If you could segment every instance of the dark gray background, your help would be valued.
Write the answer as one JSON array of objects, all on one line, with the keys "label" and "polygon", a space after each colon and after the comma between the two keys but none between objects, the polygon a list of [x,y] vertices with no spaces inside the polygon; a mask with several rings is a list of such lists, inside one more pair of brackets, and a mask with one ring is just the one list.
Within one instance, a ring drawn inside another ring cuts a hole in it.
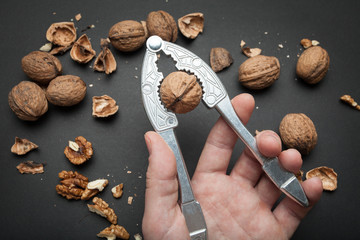
[{"label": "dark gray background", "polygon": [[[145,20],[149,12],[162,9],[170,13],[176,19],[190,12],[203,12],[205,17],[204,33],[191,42],[179,34],[177,44],[184,46],[208,62],[211,47],[223,47],[230,51],[234,59],[233,65],[218,74],[232,98],[242,92],[252,93],[256,101],[256,108],[248,125],[250,131],[269,129],[276,131],[282,118],[288,113],[306,113],[315,123],[319,138],[317,146],[309,155],[304,157],[303,171],[324,165],[334,168],[339,175],[338,189],[334,192],[325,192],[317,205],[303,221],[292,239],[357,239],[359,234],[359,206],[360,188],[358,183],[360,166],[360,113],[339,101],[340,95],[349,94],[360,102],[359,65],[360,11],[360,1],[213,1],[177,1],[173,0],[147,1],[6,1],[1,2],[0,15],[1,62],[0,99],[1,143],[0,156],[1,172],[0,239],[97,239],[96,234],[109,225],[106,219],[89,212],[84,201],[69,201],[57,194],[54,188],[59,181],[57,174],[63,170],[76,170],[93,180],[106,177],[110,184],[100,196],[109,203],[119,217],[118,223],[126,228],[131,235],[141,232],[141,223],[144,205],[145,175],[148,155],[143,138],[145,132],[152,129],[142,105],[140,90],[140,73],[145,47],[134,53],[124,54],[112,49],[118,64],[117,71],[109,76],[95,72],[90,67],[92,63],[81,65],[70,59],[69,52],[59,57],[64,69],[63,74],[78,75],[89,85],[87,95],[79,105],[68,108],[49,106],[48,112],[36,122],[25,122],[18,119],[8,106],[7,96],[12,87],[27,78],[21,68],[21,58],[30,52],[39,49],[46,41],[45,34],[48,27],[54,22],[69,21],[78,13],[83,14],[80,22],[75,22],[80,37],[81,30],[92,24],[96,27],[86,31],[96,51],[100,51],[99,41],[106,36],[112,24],[124,20]],[[250,47],[260,47],[265,55],[278,57],[281,64],[280,79],[270,88],[262,91],[252,92],[242,87],[237,80],[237,71],[240,64],[247,59],[240,51],[239,43],[243,38]],[[219,115],[202,105],[192,112],[179,117],[177,135],[191,176],[208,133]],[[299,43],[303,37],[318,40],[329,53],[331,61],[328,73],[324,80],[315,86],[310,86],[295,77],[296,56],[303,51]],[[94,144],[94,156],[82,166],[74,166],[65,158],[63,151],[68,142],[81,134]],[[112,96],[119,104],[119,113],[108,119],[94,119],[91,115],[92,97],[104,94]],[[29,139],[39,145],[39,149],[20,157],[9,152],[16,136]],[[46,162],[45,173],[38,175],[21,175],[14,167],[24,160]],[[112,197],[110,188],[121,182],[125,183],[124,196],[117,200]],[[160,58],[160,69],[166,74],[173,70],[165,58]],[[238,142],[230,168],[244,147]],[[127,205],[127,197],[135,195],[133,205]],[[283,44],[284,48],[280,49],[277,44]]]}]

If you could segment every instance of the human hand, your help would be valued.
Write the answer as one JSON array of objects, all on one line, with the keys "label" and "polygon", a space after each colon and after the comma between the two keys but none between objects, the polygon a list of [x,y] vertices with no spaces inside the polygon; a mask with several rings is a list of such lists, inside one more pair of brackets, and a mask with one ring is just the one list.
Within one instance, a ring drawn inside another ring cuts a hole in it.
[{"label": "human hand", "polygon": [[[302,185],[310,204],[307,208],[302,207],[289,198],[285,198],[272,210],[273,206],[282,193],[263,172],[260,164],[246,147],[228,176],[226,173],[232,152],[238,137],[221,117],[211,131],[206,142],[191,182],[195,197],[201,205],[208,229],[208,239],[289,239],[293,234],[301,221],[316,202],[320,199],[322,191],[321,179],[315,178],[304,181]],[[144,238],[148,240],[174,239],[190,239],[188,230],[178,202],[178,184],[175,158],[171,150],[161,137],[156,132],[149,132],[144,135],[149,152],[149,164],[146,177],[145,209],[142,226]],[[256,136],[258,149],[264,155],[268,157],[278,157],[282,166],[289,171],[296,172],[300,170],[302,163],[301,155],[297,150],[289,149],[281,152],[281,141],[278,135],[271,131],[263,131]],[[233,99],[232,103],[237,114],[244,124],[248,121],[254,108],[254,98],[248,94],[241,94]]]}]

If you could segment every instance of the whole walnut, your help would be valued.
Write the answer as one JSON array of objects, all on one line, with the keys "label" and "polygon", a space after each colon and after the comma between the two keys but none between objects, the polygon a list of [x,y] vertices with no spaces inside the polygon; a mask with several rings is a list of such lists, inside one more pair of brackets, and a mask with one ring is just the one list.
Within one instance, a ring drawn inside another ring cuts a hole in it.
[{"label": "whole walnut", "polygon": [[117,49],[124,52],[129,52],[134,51],[138,49],[143,45],[146,40],[146,32],[142,24],[139,22],[131,20],[126,20],[117,23],[110,28],[109,33],[109,38],[113,46]]},{"label": "whole walnut", "polygon": [[60,61],[54,56],[46,52],[38,51],[33,51],[27,55],[22,58],[22,68],[26,75],[33,80],[41,84],[47,84],[54,78],[62,73],[62,66]]},{"label": "whole walnut", "polygon": [[177,38],[178,32],[177,24],[171,15],[164,11],[160,10],[158,11],[154,11],[149,13],[146,21],[147,28],[149,33],[149,36],[156,35],[157,35],[163,39],[163,40],[168,41],[175,42]]},{"label": "whole walnut", "polygon": [[258,55],[248,59],[240,65],[238,72],[239,74],[239,80],[242,85],[250,89],[257,90],[263,89],[268,87],[272,85],[279,77],[280,73],[280,66],[279,61],[276,57],[260,55]]},{"label": "whole walnut", "polygon": [[196,79],[195,75],[190,75],[184,72],[178,71],[169,74],[163,81],[160,87],[160,96],[162,101],[166,108],[171,110],[176,113],[186,113],[192,111],[199,103],[201,99],[202,95],[202,89]]},{"label": "whole walnut", "polygon": [[329,67],[330,59],[328,54],[326,50],[319,46],[312,46],[305,50],[301,55],[298,60],[296,68],[296,73],[298,77],[302,79],[306,82],[310,84],[315,84],[322,80],[325,76],[327,72]]},{"label": "whole walnut", "polygon": [[23,120],[30,121],[34,121],[47,112],[48,108],[48,103],[43,90],[36,83],[28,81],[23,81],[11,89],[8,95],[8,100],[10,107],[17,116],[19,118]]},{"label": "whole walnut", "polygon": [[80,79],[80,77],[72,75],[62,75],[64,76],[59,76],[52,80],[49,84],[46,90],[46,97],[50,103],[59,106],[72,106],[82,101],[86,94],[86,85],[83,80]]},{"label": "whole walnut", "polygon": [[293,148],[297,149],[300,153],[305,154],[309,154],[312,149],[314,148],[317,143],[318,136],[313,122],[309,117],[302,113],[292,113],[286,115],[282,120],[279,128],[280,136],[284,144],[289,148]]}]

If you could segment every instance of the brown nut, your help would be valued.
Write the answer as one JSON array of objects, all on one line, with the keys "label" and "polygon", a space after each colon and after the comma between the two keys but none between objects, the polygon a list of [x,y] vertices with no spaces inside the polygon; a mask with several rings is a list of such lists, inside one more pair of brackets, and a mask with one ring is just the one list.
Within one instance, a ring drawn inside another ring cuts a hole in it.
[{"label": "brown nut", "polygon": [[40,117],[47,112],[48,108],[48,103],[44,91],[36,83],[28,81],[22,81],[11,90],[8,95],[8,99],[9,105],[12,110],[17,116],[19,118],[23,120],[30,121],[35,121]]},{"label": "brown nut", "polygon": [[85,162],[90,159],[93,154],[93,152],[92,143],[88,141],[83,137],[79,136],[75,138],[75,142],[69,141],[69,146],[66,146],[64,152],[65,156],[69,159],[69,161],[75,165],[79,165]]},{"label": "brown nut", "polygon": [[68,46],[72,45],[75,41],[77,36],[76,34],[76,30],[73,22],[60,22],[56,23],[53,23],[48,29],[46,33],[46,39],[56,45],[65,47]]},{"label": "brown nut", "polygon": [[41,84],[47,84],[54,78],[62,73],[62,66],[60,62],[57,58],[50,54],[46,52],[38,51],[34,51],[22,58],[22,68],[26,75],[33,80]]},{"label": "brown nut", "polygon": [[327,72],[329,67],[330,59],[328,54],[326,50],[319,46],[314,46],[305,50],[301,55],[298,60],[296,68],[296,73],[298,77],[302,79],[306,82],[310,84],[315,84],[322,80],[325,76]]},{"label": "brown nut", "polygon": [[76,172],[68,171],[63,171],[58,174],[58,175],[61,180],[60,184],[56,186],[56,190],[58,194],[68,199],[72,199],[79,200],[83,194],[84,190],[86,187],[88,183],[88,178]]},{"label": "brown nut", "polygon": [[177,38],[178,32],[177,26],[175,21],[171,15],[164,11],[160,10],[158,11],[154,11],[149,13],[146,21],[147,28],[149,33],[149,36],[156,35],[157,35],[164,40],[167,41],[175,42]]},{"label": "brown nut", "polygon": [[110,28],[109,33],[109,38],[113,46],[117,49],[124,52],[129,52],[134,51],[140,48],[144,43],[146,39],[146,34],[143,25],[139,22],[131,20],[126,20],[117,23]]},{"label": "brown nut", "polygon": [[160,96],[162,101],[166,108],[176,113],[186,113],[193,110],[199,103],[201,99],[202,95],[202,88],[198,83],[194,75],[190,75],[184,72],[178,71],[169,74],[163,81],[160,87]]},{"label": "brown nut", "polygon": [[191,13],[184,16],[178,19],[178,23],[179,29],[184,36],[191,39],[195,39],[198,35],[198,34],[203,32],[204,24],[204,17],[202,13],[196,12],[198,13]]},{"label": "brown nut", "polygon": [[117,64],[115,59],[112,53],[108,47],[109,41],[108,39],[101,39],[101,46],[102,50],[97,57],[94,62],[94,64],[93,68],[95,71],[104,72],[107,74],[111,74],[112,72],[116,70]]},{"label": "brown nut", "polygon": [[59,76],[52,80],[48,86],[46,92],[46,97],[50,103],[59,106],[72,106],[77,104],[82,101],[86,94],[86,85],[83,80],[80,79],[80,77],[72,75],[62,75],[64,76]]},{"label": "brown nut", "polygon": [[25,174],[23,173],[30,174],[34,174],[43,173],[44,171],[44,165],[41,163],[36,163],[32,161],[26,161],[21,163],[16,167],[21,174]]},{"label": "brown nut", "polygon": [[97,236],[109,239],[114,239],[118,238],[123,239],[128,239],[130,238],[130,234],[127,232],[125,228],[119,225],[116,225],[112,224],[111,226],[106,228],[100,232]]},{"label": "brown nut", "polygon": [[293,148],[297,149],[300,153],[305,154],[309,154],[312,149],[314,148],[317,143],[318,136],[314,125],[311,119],[302,113],[292,113],[286,115],[282,120],[279,128],[280,136],[284,144],[289,148]]},{"label": "brown nut", "polygon": [[19,155],[23,155],[32,150],[38,148],[38,145],[26,139],[22,139],[18,137],[15,137],[15,142],[13,146],[11,148],[11,152],[16,154]]},{"label": "brown nut", "polygon": [[90,205],[90,204],[87,205],[90,211],[96,213],[101,216],[106,218],[107,220],[113,224],[117,224],[117,217],[113,209],[109,207],[109,206],[105,201],[100,198],[96,197],[94,197],[92,201],[93,201],[94,205]]},{"label": "brown nut", "polygon": [[78,62],[81,63],[88,63],[96,54],[96,53],[93,49],[90,41],[86,34],[83,34],[73,45],[70,52],[70,55],[73,60]]},{"label": "brown nut", "polygon": [[216,72],[218,72],[230,66],[233,62],[232,55],[231,57],[230,53],[224,48],[217,47],[219,48],[212,48],[210,54],[210,64],[212,69]]},{"label": "brown nut", "polygon": [[321,179],[323,187],[324,190],[333,191],[337,188],[337,174],[334,170],[334,169],[324,166],[320,166],[322,167],[318,167],[311,170],[306,173],[306,179],[309,179],[313,177],[318,177]]},{"label": "brown nut", "polygon": [[257,90],[263,89],[268,87],[272,85],[279,77],[280,73],[280,67],[279,60],[275,57],[261,55],[257,55],[248,59],[240,65],[239,70],[239,80],[242,85],[250,89]]},{"label": "brown nut", "polygon": [[302,39],[300,42],[301,45],[306,49],[312,46],[312,41],[308,39]]},{"label": "brown nut", "polygon": [[81,197],[81,200],[87,200],[96,195],[104,189],[108,184],[108,180],[106,179],[98,179],[93,181],[92,181],[87,184],[86,188],[83,193]]},{"label": "brown nut", "polygon": [[107,117],[115,114],[118,110],[118,105],[116,105],[116,101],[114,99],[107,95],[102,95],[104,96],[94,96],[92,99],[93,101],[92,116],[97,117]]},{"label": "brown nut", "polygon": [[123,194],[123,183],[122,183],[120,184],[119,184],[112,188],[111,191],[113,195],[114,198],[120,198]]}]

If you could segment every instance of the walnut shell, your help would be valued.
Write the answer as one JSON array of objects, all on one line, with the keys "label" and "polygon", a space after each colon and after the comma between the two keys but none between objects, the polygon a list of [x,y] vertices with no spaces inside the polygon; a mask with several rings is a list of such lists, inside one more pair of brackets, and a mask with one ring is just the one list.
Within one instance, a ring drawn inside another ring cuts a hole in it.
[{"label": "walnut shell", "polygon": [[96,53],[93,49],[90,41],[86,34],[83,34],[73,45],[70,52],[70,55],[73,60],[78,62],[81,63],[88,63],[96,54]]},{"label": "walnut shell", "polygon": [[17,85],[9,92],[8,97],[9,106],[18,117],[23,120],[30,121],[34,121],[47,112],[48,108],[48,103],[44,91],[36,83],[28,81],[22,81]]},{"label": "walnut shell", "polygon": [[82,101],[86,94],[86,85],[83,80],[80,79],[80,77],[72,75],[66,75],[62,76],[59,76],[52,80],[46,90],[46,97],[50,103],[59,106],[72,106],[77,104]]},{"label": "walnut shell", "polygon": [[312,46],[304,51],[299,58],[297,64],[296,69],[296,73],[298,77],[302,79],[306,82],[310,84],[315,84],[322,80],[325,76],[327,72],[329,67],[330,59],[328,54],[326,50],[319,46]]},{"label": "walnut shell", "polygon": [[76,30],[73,22],[60,22],[56,23],[53,23],[48,29],[46,33],[46,39],[56,45],[65,47],[73,44],[76,40],[77,35],[76,34]]},{"label": "walnut shell", "polygon": [[284,144],[289,148],[293,148],[297,149],[300,153],[305,154],[309,154],[311,150],[316,146],[318,137],[314,124],[311,119],[302,113],[292,113],[286,115],[282,120],[279,128],[280,136]]},{"label": "walnut shell", "polygon": [[146,33],[142,24],[139,22],[131,20],[126,20],[117,23],[110,28],[109,33],[109,38],[113,46],[117,49],[124,52],[129,52],[134,51],[140,48],[145,43],[146,39]]},{"label": "walnut shell", "polygon": [[36,149],[39,147],[36,144],[26,139],[22,139],[18,137],[15,137],[15,142],[13,146],[11,148],[11,152],[16,154],[19,155],[23,155],[34,149]]},{"label": "walnut shell", "polygon": [[210,54],[210,63],[211,67],[214,72],[218,72],[228,67],[233,63],[233,59],[229,52],[224,48],[217,47],[219,48],[212,48]]},{"label": "walnut shell", "polygon": [[154,11],[149,13],[146,21],[147,28],[149,33],[149,36],[156,35],[157,35],[163,39],[163,40],[168,41],[175,42],[177,38],[178,32],[177,25],[175,21],[171,15],[164,11],[160,10],[158,11]]},{"label": "walnut shell", "polygon": [[93,68],[95,71],[104,72],[107,74],[111,74],[112,72],[116,70],[117,64],[115,59],[112,53],[108,47],[109,41],[109,39],[101,39],[101,46],[102,50],[96,58],[94,62]]},{"label": "walnut shell", "polygon": [[115,114],[118,110],[118,108],[119,108],[114,99],[107,95],[102,95],[104,96],[93,96],[92,101],[93,99],[92,116],[97,117],[107,117]]},{"label": "walnut shell", "polygon": [[26,75],[33,80],[41,84],[47,84],[54,78],[62,73],[62,67],[61,63],[57,58],[50,54],[46,52],[38,51],[33,51],[27,55],[22,58],[22,68]]},{"label": "walnut shell", "polygon": [[239,80],[242,85],[247,88],[257,90],[266,88],[270,86],[279,78],[280,72],[280,66],[279,61],[276,57],[260,55],[258,55],[248,59],[240,65],[239,70]]},{"label": "walnut shell", "polygon": [[202,95],[202,88],[198,83],[194,75],[190,75],[184,72],[178,71],[169,74],[163,81],[160,88],[160,97],[166,108],[171,110],[176,113],[186,113],[192,111],[199,103],[201,99]]},{"label": "walnut shell", "polygon": [[336,190],[337,188],[337,174],[334,170],[334,169],[324,166],[320,166],[322,167],[318,167],[311,170],[306,173],[306,179],[309,179],[313,177],[318,177],[321,179],[323,187],[323,190],[332,191]]},{"label": "walnut shell", "polygon": [[186,37],[191,39],[195,39],[198,35],[198,34],[203,32],[204,24],[204,18],[203,14],[198,12],[199,13],[191,13],[184,16],[178,19],[178,24],[180,32]]}]

